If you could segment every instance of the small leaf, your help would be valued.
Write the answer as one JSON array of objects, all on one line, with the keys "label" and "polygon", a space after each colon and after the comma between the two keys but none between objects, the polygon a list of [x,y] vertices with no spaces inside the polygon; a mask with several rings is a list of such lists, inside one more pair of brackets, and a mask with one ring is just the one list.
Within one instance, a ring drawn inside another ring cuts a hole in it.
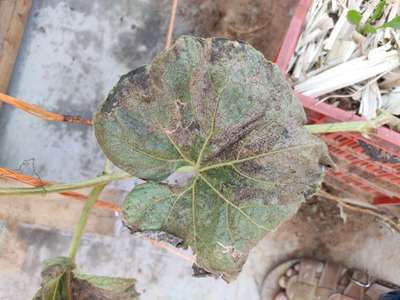
[{"label": "small leaf", "polygon": [[117,278],[102,276],[96,276],[85,274],[76,270],[73,273],[72,289],[73,291],[74,299],[91,300],[137,300],[139,295],[135,289],[136,280],[124,278]]},{"label": "small leaf", "polygon": [[[263,55],[248,44],[219,38],[204,39],[185,36],[177,40],[173,47],[160,53],[148,66],[142,67],[123,76],[95,116],[95,132],[100,145],[110,160],[123,169],[149,182],[135,188],[126,198],[123,208],[124,223],[133,231],[162,231],[178,237],[195,252],[198,266],[209,272],[223,276],[228,280],[234,279],[240,271],[251,249],[270,231],[294,212],[304,197],[315,193],[319,188],[323,173],[319,163],[327,157],[326,147],[319,139],[309,134],[303,126],[306,118],[302,106],[282,77],[278,67],[264,59]],[[162,183],[163,178],[182,168],[195,172],[189,184],[183,188],[173,187]]]},{"label": "small leaf", "polygon": [[66,299],[66,289],[71,288],[66,286],[65,281],[65,275],[72,270],[75,266],[71,259],[67,257],[57,257],[45,261],[42,273],[41,272],[42,280],[41,289],[37,293],[33,299],[36,300],[61,300]]},{"label": "small leaf", "polygon": [[362,17],[361,13],[359,11],[355,10],[349,10],[347,14],[347,20],[352,24],[358,26],[360,24]]},{"label": "small leaf", "polygon": [[105,277],[99,276],[93,276],[84,274],[76,270],[73,262],[67,257],[58,257],[46,261],[42,273],[42,281],[41,288],[32,300],[68,300],[68,293],[73,299],[88,300],[137,300],[138,294],[135,290],[135,280],[131,279]]},{"label": "small leaf", "polygon": [[384,9],[386,4],[386,0],[380,0],[380,1],[376,7],[373,14],[370,19],[370,22],[374,22],[380,19],[382,16],[384,12]]},{"label": "small leaf", "polygon": [[387,28],[400,29],[400,16],[398,16],[394,18],[390,21],[386,23],[381,26],[383,28]]}]

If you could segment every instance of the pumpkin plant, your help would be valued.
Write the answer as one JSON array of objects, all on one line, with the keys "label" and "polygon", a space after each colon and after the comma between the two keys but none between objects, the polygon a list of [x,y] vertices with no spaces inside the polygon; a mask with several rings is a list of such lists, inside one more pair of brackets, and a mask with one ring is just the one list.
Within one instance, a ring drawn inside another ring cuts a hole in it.
[{"label": "pumpkin plant", "polygon": [[[178,39],[175,44],[162,52],[148,65],[139,68],[123,76],[96,113],[94,123],[96,137],[107,158],[122,170],[112,173],[107,167],[104,175],[82,182],[33,188],[0,188],[0,195],[21,195],[69,191],[87,187],[94,187],[84,207],[74,234],[68,257],[54,258],[45,263],[42,287],[34,299],[68,300],[75,299],[137,299],[138,295],[134,289],[135,279],[99,277],[84,274],[75,266],[75,258],[89,213],[108,182],[137,176],[147,182],[133,188],[126,198],[122,208],[124,224],[133,232],[162,232],[162,236],[175,236],[183,247],[190,247],[196,256],[196,267],[230,281],[236,278],[247,258],[250,250],[269,232],[294,213],[302,201],[318,191],[323,177],[323,165],[331,165],[325,144],[313,134],[340,131],[356,131],[365,134],[392,120],[393,116],[383,115],[375,120],[334,124],[305,125],[306,117],[303,108],[274,64],[265,60],[262,54],[246,43],[218,38],[203,39],[185,36]],[[190,179],[186,185],[168,184],[167,177],[180,171],[190,175]]]},{"label": "pumpkin plant", "polygon": [[[303,109],[275,65],[265,60],[262,54],[246,43],[217,38],[203,39],[186,36],[177,40],[173,47],[159,54],[151,64],[137,69],[123,76],[101,107],[94,120],[96,137],[105,154],[119,168],[148,182],[133,189],[123,204],[123,221],[133,231],[163,231],[182,239],[182,246],[189,246],[196,255],[198,266],[213,274],[222,275],[227,280],[232,280],[237,276],[251,249],[270,231],[286,218],[295,212],[300,202],[318,190],[322,179],[321,163],[330,163],[325,145],[302,126],[306,120]],[[186,186],[169,185],[163,180],[176,171],[192,172],[192,178]]]},{"label": "pumpkin plant", "polygon": [[102,184],[94,188],[85,204],[80,220],[80,222],[76,228],[69,252],[69,256],[52,258],[46,261],[41,274],[42,278],[41,288],[34,297],[33,300],[71,300],[75,299],[84,300],[125,300],[127,299],[134,300],[138,299],[138,294],[135,289],[136,280],[125,278],[117,278],[102,276],[95,276],[84,273],[78,269],[75,263],[75,259],[80,242],[88,217],[90,209],[91,209],[106,185]]},{"label": "pumpkin plant", "polygon": [[95,300],[99,299],[104,300],[110,299],[115,300],[124,300],[128,299],[133,300],[138,299],[138,294],[135,289],[135,279],[116,278],[101,276],[94,276],[83,273],[78,269],[70,258],[66,257],[56,257],[45,262],[42,274],[42,287],[32,300],[59,300],[64,299]]}]

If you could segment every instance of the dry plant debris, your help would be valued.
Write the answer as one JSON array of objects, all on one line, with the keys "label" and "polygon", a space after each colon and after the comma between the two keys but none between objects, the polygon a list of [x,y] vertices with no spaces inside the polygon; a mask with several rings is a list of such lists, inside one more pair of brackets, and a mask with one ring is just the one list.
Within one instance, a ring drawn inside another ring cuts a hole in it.
[{"label": "dry plant debris", "polygon": [[14,98],[6,94],[0,93],[0,102],[4,102],[13,106],[28,113],[48,121],[64,122],[90,126],[93,122],[90,120],[84,119],[78,116],[62,115],[47,111],[39,106],[29,103],[19,99]]},{"label": "dry plant debris", "polygon": [[289,67],[289,71],[296,90],[306,95],[316,97],[322,101],[326,100],[345,109],[354,111],[368,119],[375,118],[379,110],[384,110],[396,115],[400,115],[400,58],[399,53],[400,33],[399,29],[400,21],[398,16],[400,5],[400,0],[383,1],[379,0],[366,1],[356,0],[315,0],[309,10],[304,29]]}]

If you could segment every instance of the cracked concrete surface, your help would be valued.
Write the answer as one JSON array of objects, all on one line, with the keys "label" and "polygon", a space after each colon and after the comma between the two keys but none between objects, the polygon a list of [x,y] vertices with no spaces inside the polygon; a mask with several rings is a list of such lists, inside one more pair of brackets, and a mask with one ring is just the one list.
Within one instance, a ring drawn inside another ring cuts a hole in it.
[{"label": "cracked concrete surface", "polygon": [[[191,264],[146,242],[139,238],[133,238],[126,232],[117,238],[92,235],[86,235],[82,242],[77,261],[83,271],[98,275],[129,276],[138,278],[137,288],[142,295],[142,299],[231,299],[234,295],[234,289],[221,280],[210,278],[191,278]],[[60,255],[67,254],[70,239],[70,235],[57,231],[51,231],[35,226],[22,225],[17,227],[13,234],[9,232],[7,238],[14,248],[14,252],[18,252],[21,258],[18,266],[12,270],[10,266],[6,275],[0,270],[0,299],[30,299],[37,289],[40,283],[40,262],[55,254]],[[17,255],[14,253],[14,262]],[[5,266],[4,261],[1,266]]]},{"label": "cracked concrete surface", "polygon": [[[9,91],[11,95],[41,106],[51,111],[90,118],[98,105],[105,97],[107,93],[123,74],[146,63],[163,48],[171,1],[133,0],[112,1],[43,0],[34,2]],[[196,292],[198,299],[222,299],[230,294],[225,282],[211,278],[197,279],[191,277],[191,264],[147,242],[131,236],[122,230],[120,225],[111,225],[109,216],[102,229],[86,237],[78,255],[78,259],[83,269],[97,274],[140,277],[139,289],[145,299],[187,299]],[[91,128],[74,125],[51,123],[29,116],[6,105],[0,111],[0,165],[51,181],[72,182],[95,176],[103,170],[104,158],[97,145]],[[41,263],[50,257],[66,254],[72,229],[64,226],[69,217],[49,222],[58,210],[63,210],[65,217],[69,214],[75,217],[78,213],[62,202],[45,203],[46,199],[38,199],[39,205],[35,206],[32,201],[13,207],[12,202],[27,200],[10,197],[0,205],[0,218],[7,218],[7,222],[2,226],[0,245],[0,299],[30,299],[39,286]],[[182,20],[178,20],[176,34],[187,32],[188,28]],[[115,226],[121,230],[117,237],[110,234]],[[131,190],[132,182],[121,185]],[[102,221],[101,212],[93,223]]]},{"label": "cracked concrete surface", "polygon": [[[51,111],[90,118],[98,105],[117,81],[121,75],[148,62],[163,46],[166,25],[168,21],[169,1],[111,1],[63,1],[45,0],[33,2],[33,7],[9,92],[12,95],[42,106]],[[28,116],[7,106],[0,112],[0,154],[0,165],[17,170],[25,160],[34,159],[36,171],[41,177],[58,181],[78,180],[96,175],[102,170],[103,158],[94,139],[92,129],[83,126],[49,123]]]}]

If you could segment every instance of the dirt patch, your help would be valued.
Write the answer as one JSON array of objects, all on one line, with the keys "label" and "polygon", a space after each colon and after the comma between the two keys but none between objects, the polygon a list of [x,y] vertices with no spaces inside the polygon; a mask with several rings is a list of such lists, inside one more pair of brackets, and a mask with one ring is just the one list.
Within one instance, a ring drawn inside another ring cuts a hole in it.
[{"label": "dirt patch", "polygon": [[[265,55],[267,59],[274,60],[282,43],[291,19],[298,2],[298,0],[279,1],[275,0],[188,0],[183,2],[181,8],[181,13],[186,19],[190,19],[193,25],[196,34],[204,37],[215,36],[220,36],[236,40],[242,40],[251,44]],[[196,10],[192,9],[195,5]]]},{"label": "dirt patch", "polygon": [[[302,230],[298,232],[299,237],[304,236],[299,240],[304,242],[301,248],[305,249],[309,248],[308,254],[319,259],[323,259],[330,255],[330,248],[342,245],[345,250],[349,241],[355,241],[359,237],[357,233],[367,229],[371,223],[379,224],[379,220],[366,214],[346,210],[341,213],[340,209],[336,202],[320,198],[314,197],[305,202],[301,207],[293,220],[294,224],[297,223]],[[314,243],[308,243],[310,236],[315,239]],[[338,258],[333,255],[332,259],[336,260]],[[304,228],[304,224],[307,224],[308,229]]]},{"label": "dirt patch", "polygon": [[396,284],[400,284],[399,256],[393,254],[393,249],[400,247],[400,235],[387,226],[379,219],[373,216],[349,210],[345,208],[342,212],[337,203],[329,200],[314,197],[303,203],[297,214],[285,222],[273,233],[268,235],[260,243],[250,257],[243,270],[245,274],[251,274],[257,285],[261,286],[266,274],[283,262],[294,258],[305,257],[310,257],[325,261],[331,261],[348,267],[367,271],[371,276]]}]

